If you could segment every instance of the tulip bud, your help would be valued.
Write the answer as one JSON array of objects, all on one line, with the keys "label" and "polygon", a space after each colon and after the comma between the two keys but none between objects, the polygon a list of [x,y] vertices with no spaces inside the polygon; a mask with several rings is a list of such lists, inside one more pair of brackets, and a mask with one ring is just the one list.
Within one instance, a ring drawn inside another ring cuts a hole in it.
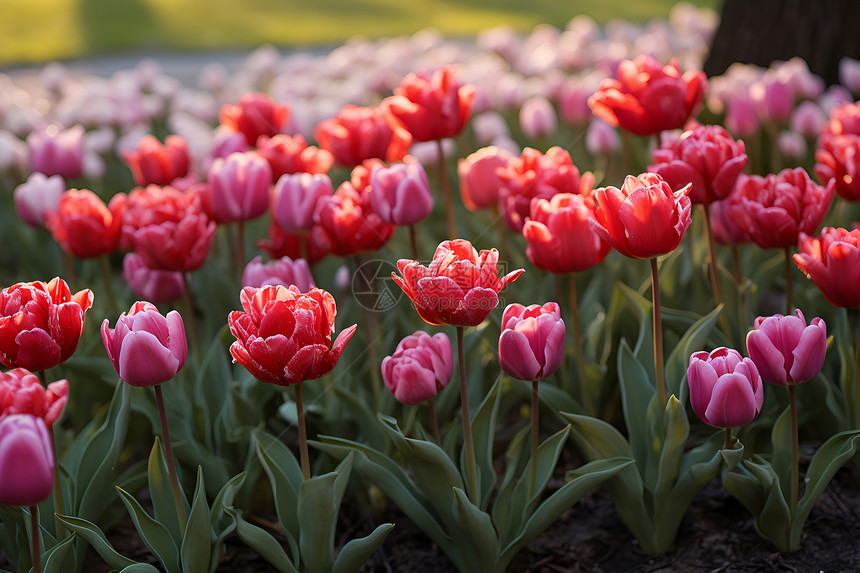
[{"label": "tulip bud", "polygon": [[692,408],[699,418],[709,425],[720,428],[737,427],[748,423],[760,412],[763,402],[763,390],[760,377],[755,364],[748,358],[743,358],[736,350],[720,347],[709,353],[703,351],[694,353],[690,358],[687,374]]},{"label": "tulip bud", "polygon": [[449,383],[453,374],[453,355],[450,339],[443,333],[438,333],[432,336],[423,331],[418,331],[412,335],[405,337],[398,345],[394,354],[383,359],[381,367],[383,378],[387,388],[398,401],[404,404],[415,405],[431,399]]},{"label": "tulip bud", "polygon": [[504,371],[515,378],[526,381],[536,381],[545,379],[560,367],[564,355],[565,325],[561,318],[559,305],[553,301],[542,305],[532,305],[528,307],[515,303],[507,306],[502,317],[502,330],[499,340],[498,352],[501,366]]},{"label": "tulip bud", "polygon": [[784,316],[779,314],[769,317],[758,317],[754,323],[754,329],[747,336],[747,348],[750,357],[755,364],[763,380],[769,383],[779,385],[795,385],[808,381],[820,371],[823,365],[827,346],[826,323],[820,318],[813,318],[808,327],[803,312],[797,309],[794,316]]},{"label": "tulip bud", "polygon": [[252,287],[257,288],[269,285],[281,285],[286,286],[295,285],[301,293],[306,293],[315,286],[308,263],[303,259],[292,260],[289,256],[263,263],[261,257],[257,256],[247,264],[242,274],[242,287]]},{"label": "tulip bud", "polygon": [[202,194],[205,209],[217,223],[226,223],[254,219],[262,215],[269,207],[269,186],[271,182],[271,169],[267,161],[255,152],[231,153],[227,158],[214,160],[207,173],[208,191]]},{"label": "tulip bud", "polygon": [[52,492],[55,463],[54,454],[46,424],[41,418],[26,414],[16,414],[0,419],[0,476],[0,502],[7,505],[24,506],[35,505],[47,499]]},{"label": "tulip bud", "polygon": [[508,151],[495,147],[485,147],[466,157],[458,160],[458,174],[460,182],[460,191],[463,202],[468,209],[473,211],[482,208],[493,207],[497,204],[499,189],[502,185],[502,181],[498,174],[498,170],[507,166],[513,155]]},{"label": "tulip bud", "polygon": [[423,167],[415,158],[407,156],[403,162],[386,167],[379,165],[372,168],[370,176],[370,202],[374,211],[384,222],[400,226],[407,226],[415,224],[429,216],[433,208],[433,201],[426,173]]},{"label": "tulip bud", "polygon": [[84,147],[84,127],[80,124],[64,130],[54,125],[50,125],[42,130],[33,130],[27,138],[28,151],[30,166],[33,171],[38,171],[48,176],[55,175],[60,175],[65,179],[72,179],[80,177],[83,173],[85,148]]},{"label": "tulip bud", "polygon": [[310,230],[313,225],[314,212],[320,199],[333,196],[334,191],[330,178],[324,174],[296,173],[282,176],[275,185],[271,197],[271,210],[273,219],[281,229],[293,233],[305,233]]},{"label": "tulip bud", "polygon": [[596,118],[589,125],[586,134],[586,149],[593,155],[608,155],[617,151],[620,146],[620,139],[616,129],[605,122]]},{"label": "tulip bud", "polygon": [[519,120],[520,128],[526,136],[532,139],[544,138],[554,134],[557,128],[557,119],[555,110],[549,100],[543,96],[537,95],[529,98],[522,104],[519,115]]},{"label": "tulip bud", "polygon": [[60,175],[53,175],[49,177],[40,172],[33,172],[28,178],[26,182],[18,186],[14,191],[14,197],[16,212],[23,222],[33,227],[42,227],[45,223],[46,214],[57,210],[61,197],[66,190],[65,182]]},{"label": "tulip bud", "polygon": [[165,303],[172,302],[181,298],[185,292],[183,278],[180,272],[153,269],[147,266],[142,258],[135,253],[127,253],[123,259],[123,278],[137,297],[156,303]]}]

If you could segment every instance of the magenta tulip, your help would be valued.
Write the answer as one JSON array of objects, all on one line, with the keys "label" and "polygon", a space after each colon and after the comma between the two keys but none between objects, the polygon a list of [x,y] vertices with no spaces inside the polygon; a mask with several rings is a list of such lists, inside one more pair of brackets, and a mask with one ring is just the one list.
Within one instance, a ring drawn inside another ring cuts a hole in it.
[{"label": "magenta tulip", "polygon": [[506,306],[502,319],[502,330],[499,340],[499,357],[502,369],[514,378],[526,381],[536,381],[545,379],[560,367],[564,355],[565,325],[561,318],[559,305],[553,301],[542,305],[525,306],[515,303]]},{"label": "magenta tulip", "polygon": [[389,391],[402,404],[415,405],[433,398],[450,382],[453,374],[453,355],[450,339],[443,333],[438,333],[432,336],[423,331],[418,331],[412,335],[405,337],[398,345],[393,355],[384,358],[381,367],[383,379]]},{"label": "magenta tulip", "polygon": [[287,256],[263,264],[261,256],[257,256],[247,264],[242,274],[242,286],[258,288],[270,285],[281,285],[286,286],[295,285],[303,293],[310,291],[315,285],[308,263],[303,259],[294,260]]},{"label": "magenta tulip", "polygon": [[0,419],[0,476],[0,503],[16,506],[33,506],[47,499],[52,492],[55,461],[53,450],[47,427],[43,419],[29,414],[16,414]]},{"label": "magenta tulip", "polygon": [[155,303],[166,303],[175,301],[183,297],[185,291],[182,273],[178,272],[151,268],[146,264],[141,256],[133,252],[126,254],[123,260],[123,278],[137,297]]},{"label": "magenta tulip", "polygon": [[709,352],[696,352],[690,358],[687,374],[691,404],[694,411],[706,424],[719,428],[730,428],[747,424],[760,412],[763,401],[763,389],[760,376],[754,362],[748,358],[743,358],[737,350],[721,347]]},{"label": "magenta tulip", "polygon": [[272,218],[282,230],[292,233],[307,233],[313,225],[315,209],[320,200],[333,195],[334,191],[330,178],[324,174],[296,173],[281,176],[275,185],[271,197],[271,206]]},{"label": "magenta tulip", "polygon": [[226,223],[254,219],[260,216],[269,208],[269,187],[271,180],[271,169],[267,161],[255,151],[245,153],[233,153],[223,159],[216,159],[208,170],[207,179],[209,185],[207,191],[202,194],[204,208],[217,223]]},{"label": "magenta tulip", "polygon": [[387,167],[377,164],[371,169],[370,180],[371,189],[370,202],[375,213],[386,223],[401,226],[408,226],[419,222],[429,216],[433,208],[433,201],[426,172],[415,157],[407,156],[402,163],[397,163]]},{"label": "magenta tulip", "polygon": [[794,385],[809,381],[821,370],[824,362],[827,343],[826,325],[821,318],[813,318],[808,326],[803,314],[798,308],[793,316],[784,316],[779,314],[769,317],[758,317],[754,323],[754,329],[747,336],[747,348],[750,357],[755,364],[763,380],[769,383],[779,385]]}]

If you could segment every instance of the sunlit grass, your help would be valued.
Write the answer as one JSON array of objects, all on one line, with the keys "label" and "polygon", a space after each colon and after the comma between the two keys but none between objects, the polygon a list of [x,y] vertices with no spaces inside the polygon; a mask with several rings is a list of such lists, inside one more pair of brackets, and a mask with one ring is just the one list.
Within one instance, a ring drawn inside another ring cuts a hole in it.
[{"label": "sunlit grass", "polygon": [[[430,26],[449,36],[465,36],[493,26],[508,25],[524,32],[543,22],[561,27],[576,14],[587,13],[603,23],[615,16],[637,21],[667,16],[675,0],[529,0],[410,0],[316,0],[312,2],[293,0],[4,0],[0,18],[0,64],[32,62],[135,50],[239,48],[269,43],[280,46],[308,46],[338,43],[353,35],[380,37],[408,34]],[[718,0],[694,0],[694,4],[716,7]]]}]

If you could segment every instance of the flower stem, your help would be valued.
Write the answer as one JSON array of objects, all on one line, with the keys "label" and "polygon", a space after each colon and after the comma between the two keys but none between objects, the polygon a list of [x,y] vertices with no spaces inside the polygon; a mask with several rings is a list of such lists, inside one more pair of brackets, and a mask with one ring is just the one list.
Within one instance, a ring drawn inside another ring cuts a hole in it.
[{"label": "flower stem", "polygon": [[38,507],[36,504],[29,506],[31,522],[31,540],[33,573],[41,573],[41,555],[40,546],[41,548],[39,521],[38,514]]},{"label": "flower stem", "polygon": [[536,486],[537,462],[537,457],[539,433],[539,408],[538,385],[538,380],[532,382],[533,389],[532,396],[532,429],[531,452],[529,497],[531,498],[534,495]]},{"label": "flower stem", "polygon": [[365,342],[370,368],[372,391],[375,404],[379,406],[381,398],[381,389],[382,383],[380,379],[379,363],[377,357],[375,342],[378,330],[376,316],[369,307],[376,302],[371,299],[375,291],[370,279],[365,273],[366,269],[362,270],[363,262],[361,255],[355,255],[354,262],[360,280],[361,290],[355,294],[361,307],[365,326]]},{"label": "flower stem", "polygon": [[420,260],[418,254],[418,248],[415,227],[415,225],[409,225],[408,229],[409,231],[410,247],[411,245],[412,256],[415,261]]},{"label": "flower stem", "polygon": [[111,273],[109,263],[108,255],[102,255],[99,259],[99,265],[108,306],[108,311],[111,315],[119,312],[119,307],[114,296],[111,284]]},{"label": "flower stem", "polygon": [[462,326],[456,326],[457,333],[461,405],[464,433],[464,445],[466,452],[467,471],[470,500],[477,505],[478,501],[478,492],[477,475],[474,445],[472,435],[468,396],[465,361],[464,334]]},{"label": "flower stem", "polygon": [[[722,296],[717,265],[717,261],[714,244],[714,240],[709,215],[709,209],[708,204],[701,204],[704,217],[704,222],[708,247],[708,252],[712,289],[716,305],[717,306],[721,305],[723,301]],[[728,321],[725,313],[720,313],[720,319],[721,327],[728,338],[731,339],[731,333]]]},{"label": "flower stem", "polygon": [[792,288],[791,269],[792,257],[790,251],[790,247],[785,247],[784,251],[785,253],[785,268],[786,290],[786,306],[785,315],[788,316],[791,314],[792,302]]},{"label": "flower stem", "polygon": [[309,462],[309,458],[305,420],[305,415],[304,411],[301,387],[301,383],[295,385],[298,425],[299,437],[300,460],[302,469],[303,479],[308,481],[311,476]]},{"label": "flower stem", "polygon": [[55,458],[52,493],[54,505],[56,534],[58,540],[66,539],[66,531],[64,526],[56,515],[65,515],[65,509],[61,481],[60,479],[59,454],[53,428],[52,426],[49,430],[50,439]]},{"label": "flower stem", "polygon": [[795,517],[797,512],[799,481],[799,449],[798,426],[797,410],[794,384],[788,384],[790,404],[790,410],[792,437],[792,472],[791,477],[792,481],[791,486],[791,512],[790,514],[792,521]]},{"label": "flower stem", "polygon": [[733,274],[735,279],[736,285],[738,302],[737,306],[738,316],[738,324],[741,334],[746,330],[746,296],[744,292],[743,283],[744,279],[741,266],[740,253],[739,249],[737,245],[732,245],[731,250],[733,269]]},{"label": "flower stem", "polygon": [[574,273],[569,274],[569,301],[572,320],[572,326],[574,338],[574,348],[576,356],[577,368],[582,404],[585,409],[587,414],[592,415],[596,414],[589,386],[587,380],[585,365],[585,356],[581,336],[581,325],[578,306],[578,297]]},{"label": "flower stem", "polygon": [[658,273],[657,258],[650,258],[651,267],[652,289],[653,325],[653,341],[657,396],[661,413],[666,404],[666,395],[664,374],[661,309]]},{"label": "flower stem", "polygon": [[731,449],[732,441],[732,435],[731,428],[726,427],[728,428],[725,428],[725,448],[726,450]]},{"label": "flower stem", "polygon": [[243,220],[239,220],[237,224],[237,230],[236,263],[238,272],[240,276],[245,265],[245,229]]},{"label": "flower stem", "polygon": [[441,446],[441,438],[438,423],[435,407],[434,403],[432,398],[426,401],[429,409],[429,415],[431,423],[431,428],[433,437],[436,443]]},{"label": "flower stem", "polygon": [[448,239],[453,239],[457,237],[457,231],[454,210],[452,189],[448,178],[446,161],[444,153],[443,141],[439,138],[437,141],[438,163],[438,169],[445,203],[446,213],[447,231]]},{"label": "flower stem", "polygon": [[173,496],[177,511],[180,526],[180,530],[184,532],[186,528],[186,516],[182,494],[179,483],[169,434],[168,425],[161,384],[154,386],[161,424],[166,458]]},{"label": "flower stem", "polygon": [[190,289],[190,277],[188,272],[181,273],[183,284],[183,301],[185,308],[185,315],[189,326],[192,351],[194,355],[196,364],[199,367],[201,363],[201,353],[199,339],[199,334]]}]

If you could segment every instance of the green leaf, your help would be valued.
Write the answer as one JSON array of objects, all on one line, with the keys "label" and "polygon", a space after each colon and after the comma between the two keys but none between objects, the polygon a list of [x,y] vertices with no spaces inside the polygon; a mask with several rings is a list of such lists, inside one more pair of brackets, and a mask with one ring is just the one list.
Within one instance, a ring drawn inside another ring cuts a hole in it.
[{"label": "green leaf", "polygon": [[180,573],[179,556],[179,551],[168,530],[161,524],[150,517],[143,509],[135,498],[121,488],[116,487],[142,540],[147,547],[159,560],[164,566],[168,573]]},{"label": "green leaf", "polygon": [[292,453],[282,442],[264,431],[260,430],[253,433],[256,440],[256,450],[259,461],[269,479],[274,498],[276,511],[297,564],[299,552],[298,541],[300,530],[299,518],[295,510],[299,502],[299,489],[303,480],[301,470]]},{"label": "green leaf", "polygon": [[149,564],[145,563],[136,563],[123,568],[119,573],[158,573],[158,570],[153,566]]},{"label": "green leaf", "polygon": [[45,573],[62,573],[68,570],[64,563],[69,551],[72,547],[76,536],[73,533],[43,553],[40,560],[43,564],[42,571]]},{"label": "green leaf", "polygon": [[498,540],[490,516],[471,503],[463,489],[455,487],[452,502],[453,506],[452,513],[457,516],[456,522],[449,524],[458,531],[454,538],[458,550],[469,572],[495,572],[495,564],[498,554]]},{"label": "green leaf", "polygon": [[725,476],[724,484],[729,493],[741,502],[754,517],[756,531],[764,538],[769,540],[782,550],[790,551],[790,539],[791,518],[789,506],[783,496],[778,477],[772,465],[755,454],[751,459],[745,460]]},{"label": "green leaf", "polygon": [[235,521],[237,534],[241,541],[256,552],[281,573],[299,573],[298,569],[292,563],[277,540],[270,534],[261,528],[249,523],[243,518],[238,510],[232,509],[227,511],[232,515]]},{"label": "green leaf", "polygon": [[711,312],[697,320],[686,332],[671,352],[666,363],[665,377],[667,389],[667,393],[679,396],[687,396],[687,390],[683,388],[682,382],[686,379],[686,373],[692,353],[703,348],[708,337],[716,324],[725,305],[720,304]]},{"label": "green leaf", "polygon": [[689,425],[684,407],[673,394],[667,401],[664,418],[664,425],[666,432],[659,458],[657,478],[653,488],[654,498],[658,507],[664,502],[673,503],[674,499],[673,489],[678,476],[685,445],[689,434]]},{"label": "green leaf", "polygon": [[791,485],[791,479],[793,463],[792,448],[792,433],[790,419],[790,407],[787,407],[777,419],[773,426],[771,435],[773,450],[773,456],[772,465],[782,491],[782,495],[786,500],[790,499]]},{"label": "green leaf", "polygon": [[150,495],[152,501],[155,519],[167,528],[176,543],[181,543],[182,537],[176,508],[166,462],[160,444],[160,439],[156,435],[148,460],[147,472]]},{"label": "green leaf", "polygon": [[206,494],[202,468],[198,466],[197,478],[194,496],[181,544],[180,554],[183,571],[205,571],[209,569],[211,552],[212,534],[209,521],[209,510],[206,500]]},{"label": "green leaf", "polygon": [[227,529],[233,529],[225,522],[229,521],[232,525],[232,520],[226,512],[226,508],[232,508],[236,495],[243,485],[247,476],[246,472],[243,472],[230,479],[221,489],[214,499],[210,513],[210,526],[219,538],[228,533]]},{"label": "green leaf", "polygon": [[492,507],[491,513],[492,519],[502,541],[511,536],[510,529],[521,524],[521,517],[511,502],[515,486],[517,482],[515,478],[522,473],[527,458],[525,454],[529,449],[527,441],[531,434],[531,426],[527,425],[520,429],[510,441],[505,456],[505,474]]},{"label": "green leaf", "polygon": [[358,539],[354,539],[345,544],[339,553],[335,561],[332,569],[332,573],[349,573],[358,572],[359,570],[376,551],[394,527],[394,524],[387,523],[379,526],[368,536]]},{"label": "green leaf", "polygon": [[649,467],[658,454],[652,439],[651,426],[648,420],[648,407],[657,394],[650,376],[631,350],[626,341],[622,340],[618,355],[618,372],[619,382],[622,392],[622,402],[630,447],[643,476],[647,476]]},{"label": "green leaf", "polygon": [[[500,375],[478,409],[472,421],[472,429],[476,460],[478,483],[478,506],[482,511],[486,509],[491,495],[497,484],[498,479],[493,464],[493,449],[495,438],[495,429],[499,408],[501,392],[502,376]],[[461,468],[466,468],[466,452],[463,448],[460,458]],[[449,482],[448,487],[461,487],[455,483]]]},{"label": "green leaf", "polygon": [[71,516],[64,516],[58,515],[57,518],[70,530],[89,544],[109,566],[116,569],[125,568],[136,563],[132,560],[127,558],[115,551],[100,528],[96,525],[86,520]]},{"label": "green leaf", "polygon": [[384,449],[386,441],[384,432],[380,427],[377,419],[377,415],[370,406],[370,401],[361,397],[341,386],[334,386],[334,391],[337,397],[341,399],[353,416],[359,428],[364,439],[368,444],[377,449]]}]

